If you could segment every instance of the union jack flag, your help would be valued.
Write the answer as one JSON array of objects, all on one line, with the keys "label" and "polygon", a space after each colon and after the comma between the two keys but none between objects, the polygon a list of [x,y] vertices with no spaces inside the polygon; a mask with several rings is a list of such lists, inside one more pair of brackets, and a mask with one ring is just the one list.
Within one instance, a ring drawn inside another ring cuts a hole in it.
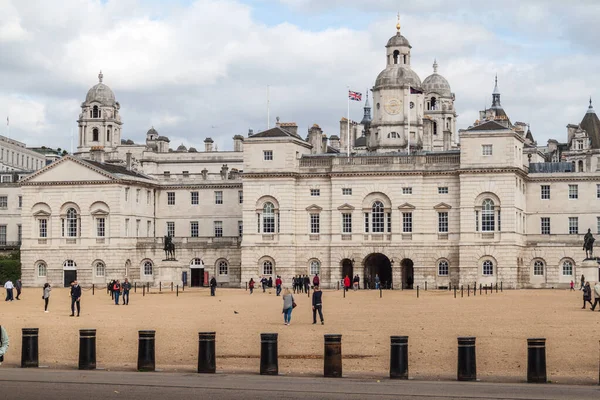
[{"label": "union jack flag", "polygon": [[349,99],[352,100],[357,101],[361,101],[362,99],[362,94],[358,92],[350,91],[349,92]]}]

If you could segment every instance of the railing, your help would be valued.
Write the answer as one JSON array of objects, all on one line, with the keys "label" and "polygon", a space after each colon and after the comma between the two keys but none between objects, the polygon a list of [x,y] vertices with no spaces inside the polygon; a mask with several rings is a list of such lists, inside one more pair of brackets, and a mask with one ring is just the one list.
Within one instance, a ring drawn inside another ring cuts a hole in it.
[{"label": "railing", "polygon": [[325,157],[321,156],[317,157],[306,156],[300,159],[300,168],[312,168],[340,166],[359,166],[382,165],[453,165],[460,165],[460,154],[456,153],[455,154],[397,155],[390,156],[378,155],[371,155],[344,157]]},{"label": "railing", "polygon": [[[174,241],[176,247],[182,244],[196,244],[200,243],[205,244],[213,244],[234,245],[238,245],[241,241],[241,237],[237,236],[208,237],[204,236],[202,237],[177,237],[173,238],[173,243]],[[153,245],[163,246],[164,240],[161,236],[156,238],[137,238],[137,245],[146,245],[148,246]]]},{"label": "railing", "polygon": [[0,241],[0,249],[10,249],[19,247],[21,245],[21,241]]}]

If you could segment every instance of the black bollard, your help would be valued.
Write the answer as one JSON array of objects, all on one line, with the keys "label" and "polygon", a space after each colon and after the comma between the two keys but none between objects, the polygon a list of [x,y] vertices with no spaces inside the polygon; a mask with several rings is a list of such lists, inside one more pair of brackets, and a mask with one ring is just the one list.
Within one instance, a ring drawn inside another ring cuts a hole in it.
[{"label": "black bollard", "polygon": [[470,285],[468,285],[467,290],[468,297],[470,297]]},{"label": "black bollard", "polygon": [[485,295],[487,295],[488,286],[486,284],[485,289]]},{"label": "black bollard", "polygon": [[246,292],[248,289],[248,283],[246,280],[245,287]]},{"label": "black bollard", "polygon": [[342,351],[341,342],[342,334],[326,334],[324,337],[324,377],[342,377]]},{"label": "black bollard", "polygon": [[382,298],[382,291],[381,284],[379,289],[380,291],[380,298]]},{"label": "black bollard", "polygon": [[151,372],[155,372],[155,330],[140,330],[139,335],[138,356],[137,367],[138,371]]},{"label": "black bollard", "polygon": [[138,292],[137,291],[137,282],[134,282],[134,293]]},{"label": "black bollard", "polygon": [[159,282],[159,292],[162,292],[162,282]]},{"label": "black bollard", "polygon": [[345,298],[346,290],[346,289],[344,286],[343,293],[343,298]]},{"label": "black bollard", "polygon": [[501,293],[502,291],[502,286],[503,282],[501,281],[500,288]]},{"label": "black bollard", "polygon": [[171,282],[171,291],[173,291],[173,282]]},{"label": "black bollard", "polygon": [[454,289],[454,298],[456,298],[457,293],[457,289],[455,284]]},{"label": "black bollard", "polygon": [[260,370],[260,375],[278,375],[278,333],[261,333],[261,347]]},{"label": "black bollard", "polygon": [[427,280],[425,283],[425,291],[427,291]]},{"label": "black bollard", "polygon": [[79,370],[92,370],[96,369],[96,329],[81,329],[80,332],[79,357]]},{"label": "black bollard", "polygon": [[337,285],[337,290],[341,289],[340,288],[340,283],[338,280]]},{"label": "black bollard", "polygon": [[390,379],[408,379],[408,336],[391,336],[390,370]]},{"label": "black bollard", "polygon": [[216,373],[216,361],[215,340],[216,332],[199,332],[198,372],[199,373]]},{"label": "black bollard", "polygon": [[527,383],[547,383],[546,364],[545,338],[528,338],[527,341],[528,346],[527,367]]},{"label": "black bollard", "polygon": [[481,296],[482,294],[482,285],[480,282],[480,288],[479,286],[480,294]]},{"label": "black bollard", "polygon": [[476,380],[476,350],[475,345],[476,337],[458,337],[458,357],[457,380],[460,381],[472,381]]},{"label": "black bollard", "polygon": [[495,288],[496,293],[498,293],[498,285],[496,281]]},{"label": "black bollard", "polygon": [[417,286],[417,293],[416,291],[417,295],[417,298],[419,298],[419,286]]},{"label": "black bollard", "polygon": [[461,298],[465,297],[464,296],[464,287],[465,286],[461,285]]},{"label": "black bollard", "polygon": [[177,285],[176,290],[176,295],[178,298],[179,289],[179,285]]},{"label": "black bollard", "polygon": [[143,285],[143,296],[145,296],[146,287],[147,286]]},{"label": "black bollard", "polygon": [[22,341],[21,368],[37,368],[39,365],[39,357],[38,338],[39,328],[22,328]]},{"label": "black bollard", "polygon": [[92,294],[95,295],[95,286],[93,283],[92,288]]},{"label": "black bollard", "polygon": [[182,285],[182,293],[185,289],[185,282],[183,282]]}]

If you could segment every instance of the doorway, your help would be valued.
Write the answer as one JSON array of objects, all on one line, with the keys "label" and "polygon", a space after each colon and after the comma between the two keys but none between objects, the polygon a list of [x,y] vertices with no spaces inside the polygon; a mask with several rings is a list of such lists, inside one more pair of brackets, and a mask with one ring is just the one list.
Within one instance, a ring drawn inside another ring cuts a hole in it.
[{"label": "doorway", "polygon": [[375,279],[378,277],[382,288],[388,289],[392,287],[393,282],[391,262],[389,258],[385,255],[380,253],[373,253],[366,257],[364,263],[364,278],[363,278],[365,287],[371,288],[375,288]]},{"label": "doorway", "polygon": [[410,259],[403,259],[401,263],[402,273],[402,284],[404,289],[413,289],[414,283],[414,262]]},{"label": "doorway", "polygon": [[191,268],[191,287],[200,287],[204,286],[204,269],[202,268]]},{"label": "doorway", "polygon": [[77,280],[77,270],[71,270],[64,270],[64,287],[66,288],[70,287],[72,282],[76,280]]},{"label": "doorway", "polygon": [[352,283],[353,275],[354,277],[353,270],[353,261],[349,259],[343,259],[341,263],[342,274],[341,277],[343,280],[347,275]]}]

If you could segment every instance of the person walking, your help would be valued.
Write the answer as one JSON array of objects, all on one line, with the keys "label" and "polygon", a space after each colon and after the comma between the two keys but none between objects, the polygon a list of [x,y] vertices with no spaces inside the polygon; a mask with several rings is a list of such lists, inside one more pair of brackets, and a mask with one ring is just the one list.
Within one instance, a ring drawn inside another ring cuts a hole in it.
[{"label": "person walking", "polygon": [[248,284],[249,290],[251,295],[253,292],[253,291],[255,283],[253,279],[254,278],[251,278]]},{"label": "person walking", "polygon": [[583,305],[582,309],[585,309],[586,303],[587,302],[589,303],[591,308],[593,308],[594,307],[592,303],[591,302],[591,288],[589,282],[586,282],[583,291]]},{"label": "person walking", "polygon": [[113,289],[114,295],[113,294],[115,305],[119,305],[119,298],[121,290],[120,280],[116,280],[113,285]]},{"label": "person walking", "polygon": [[21,279],[17,279],[16,284],[15,282],[15,287],[17,294],[16,299],[19,300],[21,299],[19,298],[22,290],[22,284]]},{"label": "person walking", "polygon": [[308,275],[305,275],[303,280],[304,284],[304,287],[305,293],[308,293],[310,288],[310,279]]},{"label": "person walking", "polygon": [[129,294],[131,287],[131,285],[127,278],[125,278],[125,279],[122,285],[121,284],[122,291],[122,295],[123,305],[128,305],[129,299]]},{"label": "person walking", "polygon": [[584,289],[585,279],[584,275],[582,273],[580,281],[581,285],[579,289],[579,290],[583,290]]},{"label": "person walking", "polygon": [[313,324],[317,324],[316,315],[318,311],[320,319],[322,325],[324,325],[324,320],[322,310],[322,291],[321,291],[319,286],[315,286],[314,289],[312,299],[313,322]]},{"label": "person walking", "polygon": [[217,281],[215,277],[213,276],[210,281],[210,286],[211,296],[215,296],[215,292],[217,287]]},{"label": "person walking", "polygon": [[276,286],[276,295],[279,297],[282,289],[282,280],[280,276],[278,275],[276,278],[275,282]]},{"label": "person walking", "polygon": [[359,278],[358,274],[354,276],[353,283],[353,290],[355,291],[359,289],[360,278]]},{"label": "person walking", "polygon": [[572,279],[570,282],[570,291],[574,291],[574,282]]},{"label": "person walking", "polygon": [[347,291],[349,290],[350,286],[350,279],[347,274],[343,280],[344,284],[344,290]]},{"label": "person walking", "polygon": [[50,294],[50,292],[52,289],[50,284],[49,283],[45,283],[43,289],[43,294],[42,298],[44,299],[44,312],[46,313],[50,312],[48,310],[48,306]]},{"label": "person walking", "polygon": [[285,325],[289,325],[291,323],[291,319],[292,311],[295,305],[294,299],[292,294],[288,288],[287,287],[284,291],[283,300],[283,309],[282,313],[284,314],[284,323]]},{"label": "person walking", "polygon": [[7,332],[3,326],[0,326],[0,366],[4,360],[4,356],[6,353],[8,349],[9,345],[9,337],[7,333]]},{"label": "person walking", "polygon": [[320,279],[318,275],[318,273],[317,272],[313,278],[313,287],[321,286],[320,285]]},{"label": "person walking", "polygon": [[5,301],[13,301],[13,292],[14,286],[11,280],[10,279],[5,282],[4,287],[6,290],[6,296]]},{"label": "person walking", "polygon": [[266,289],[268,282],[267,278],[263,276],[261,280],[262,290],[263,288],[263,293],[267,292],[266,291]]},{"label": "person walking", "polygon": [[375,281],[375,289],[379,290],[380,288],[380,279],[378,275],[379,274],[376,274],[374,279]]},{"label": "person walking", "polygon": [[591,309],[593,312],[595,309],[596,305],[600,303],[600,282],[596,282],[595,286],[594,287],[594,291],[595,299]]},{"label": "person walking", "polygon": [[268,288],[272,288],[273,286],[273,282],[272,277],[269,277],[267,284]]},{"label": "person walking", "polygon": [[115,280],[111,280],[108,285],[108,288],[111,295],[111,300],[114,300],[114,289],[113,289],[115,282]]},{"label": "person walking", "polygon": [[70,315],[72,318],[74,315],[75,309],[75,305],[77,309],[77,317],[81,316],[80,315],[80,308],[81,310],[80,301],[82,293],[81,287],[78,284],[77,280],[75,280],[72,284],[70,291],[71,301],[71,309],[72,313]]}]

